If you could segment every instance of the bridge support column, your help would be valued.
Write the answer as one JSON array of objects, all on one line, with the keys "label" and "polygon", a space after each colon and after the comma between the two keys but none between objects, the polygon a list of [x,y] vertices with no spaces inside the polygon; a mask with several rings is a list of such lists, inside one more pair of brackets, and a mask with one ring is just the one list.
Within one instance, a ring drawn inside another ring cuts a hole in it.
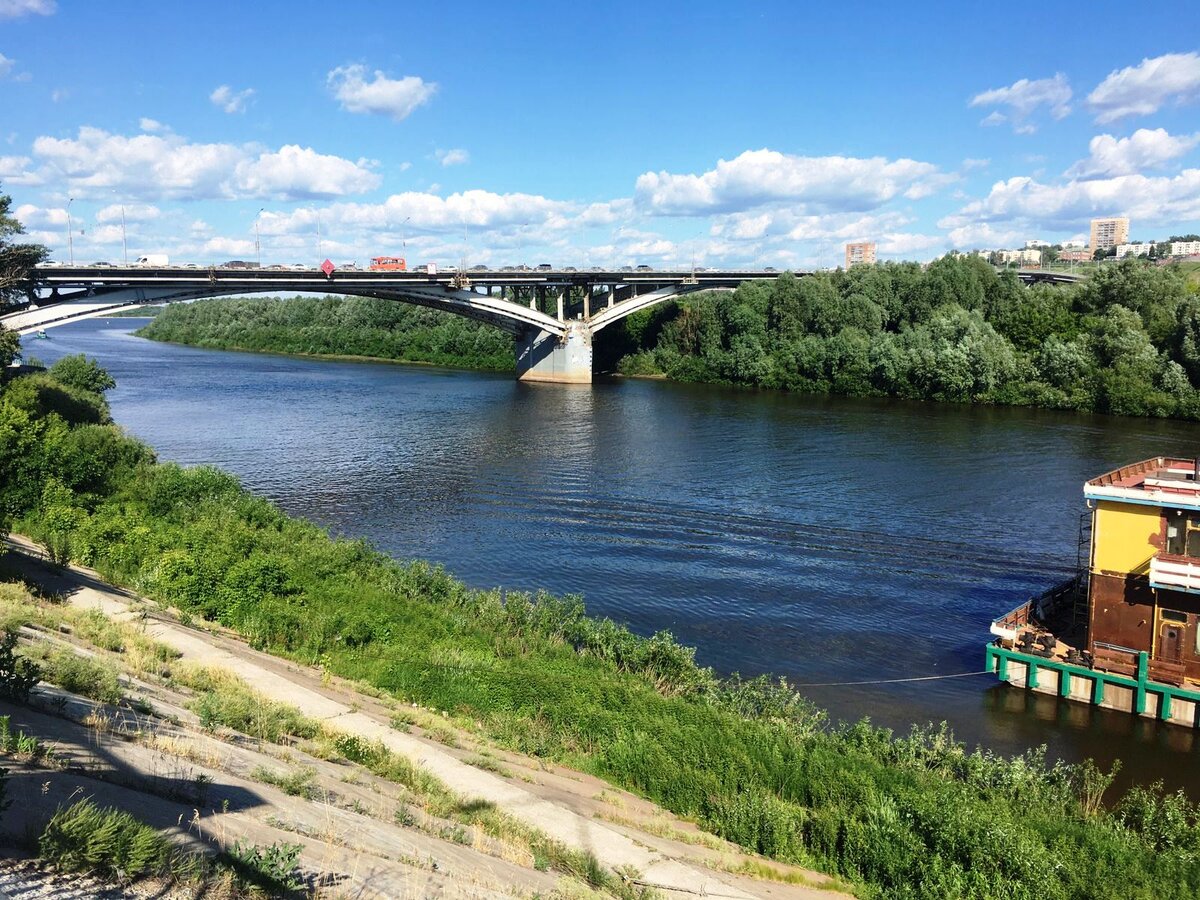
[{"label": "bridge support column", "polygon": [[569,323],[569,329],[565,339],[555,334],[535,329],[530,329],[518,336],[515,343],[517,378],[523,381],[557,383],[590,384],[592,380],[592,336],[590,328],[583,322]]}]

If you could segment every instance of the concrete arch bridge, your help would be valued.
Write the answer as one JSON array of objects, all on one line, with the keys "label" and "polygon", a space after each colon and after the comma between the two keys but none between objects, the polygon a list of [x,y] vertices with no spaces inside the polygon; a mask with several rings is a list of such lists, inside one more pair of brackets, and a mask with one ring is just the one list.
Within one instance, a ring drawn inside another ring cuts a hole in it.
[{"label": "concrete arch bridge", "polygon": [[570,270],[476,270],[444,273],[377,271],[350,269],[251,269],[174,267],[85,267],[41,266],[27,285],[27,304],[0,316],[0,324],[25,335],[70,322],[139,306],[232,295],[294,292],[348,295],[406,302],[446,311],[501,328],[512,333],[519,380],[590,384],[592,377],[592,342],[596,333],[631,314],[676,297],[703,290],[732,290],[746,280],[778,278],[777,272],[749,270],[657,271]]}]

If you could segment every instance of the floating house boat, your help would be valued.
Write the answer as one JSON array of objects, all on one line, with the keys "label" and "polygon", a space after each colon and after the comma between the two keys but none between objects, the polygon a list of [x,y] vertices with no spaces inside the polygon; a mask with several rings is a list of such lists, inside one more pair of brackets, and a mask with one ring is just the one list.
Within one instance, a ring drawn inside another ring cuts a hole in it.
[{"label": "floating house boat", "polygon": [[1035,691],[1192,727],[1200,727],[1200,460],[1157,458],[1129,465],[1090,480],[1083,487],[1090,513],[1081,527],[1080,572],[1070,580],[1026,602],[991,624],[994,641],[986,649],[987,666],[1003,681]]}]

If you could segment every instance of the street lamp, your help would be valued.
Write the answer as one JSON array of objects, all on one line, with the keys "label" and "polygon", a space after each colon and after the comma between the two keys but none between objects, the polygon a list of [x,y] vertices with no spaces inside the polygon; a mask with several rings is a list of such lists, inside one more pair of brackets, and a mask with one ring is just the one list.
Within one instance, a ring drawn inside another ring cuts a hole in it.
[{"label": "street lamp", "polygon": [[402,251],[406,249],[405,232],[405,225],[411,220],[411,216],[405,218],[401,224],[400,229],[401,236],[402,240]]},{"label": "street lamp", "polygon": [[256,238],[255,242],[256,248],[256,259],[258,268],[261,268],[261,247],[259,229],[259,222],[261,215],[265,208],[260,208],[255,219],[255,228]]},{"label": "street lamp", "polygon": [[73,247],[73,234],[72,236],[73,227],[70,212],[70,208],[74,198],[69,198],[68,204],[66,210],[68,221],[68,243],[70,264],[74,266]]}]

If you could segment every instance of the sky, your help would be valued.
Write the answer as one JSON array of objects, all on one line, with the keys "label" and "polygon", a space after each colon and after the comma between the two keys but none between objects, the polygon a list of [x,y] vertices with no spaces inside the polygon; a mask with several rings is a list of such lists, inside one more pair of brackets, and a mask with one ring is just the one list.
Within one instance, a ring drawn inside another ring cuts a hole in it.
[{"label": "sky", "polygon": [[402,255],[412,263],[472,264],[834,267],[848,241],[875,240],[880,258],[926,260],[950,251],[1021,247],[1026,240],[1085,240],[1092,216],[1128,215],[1132,240],[1200,231],[1200,29],[1184,2],[1175,13],[1138,13],[1126,3],[1043,3],[1033,7],[950,4],[747,2],[444,3],[0,0],[0,186],[33,240],[46,244],[56,260],[84,263],[165,252],[173,262],[364,263],[373,255]]}]

